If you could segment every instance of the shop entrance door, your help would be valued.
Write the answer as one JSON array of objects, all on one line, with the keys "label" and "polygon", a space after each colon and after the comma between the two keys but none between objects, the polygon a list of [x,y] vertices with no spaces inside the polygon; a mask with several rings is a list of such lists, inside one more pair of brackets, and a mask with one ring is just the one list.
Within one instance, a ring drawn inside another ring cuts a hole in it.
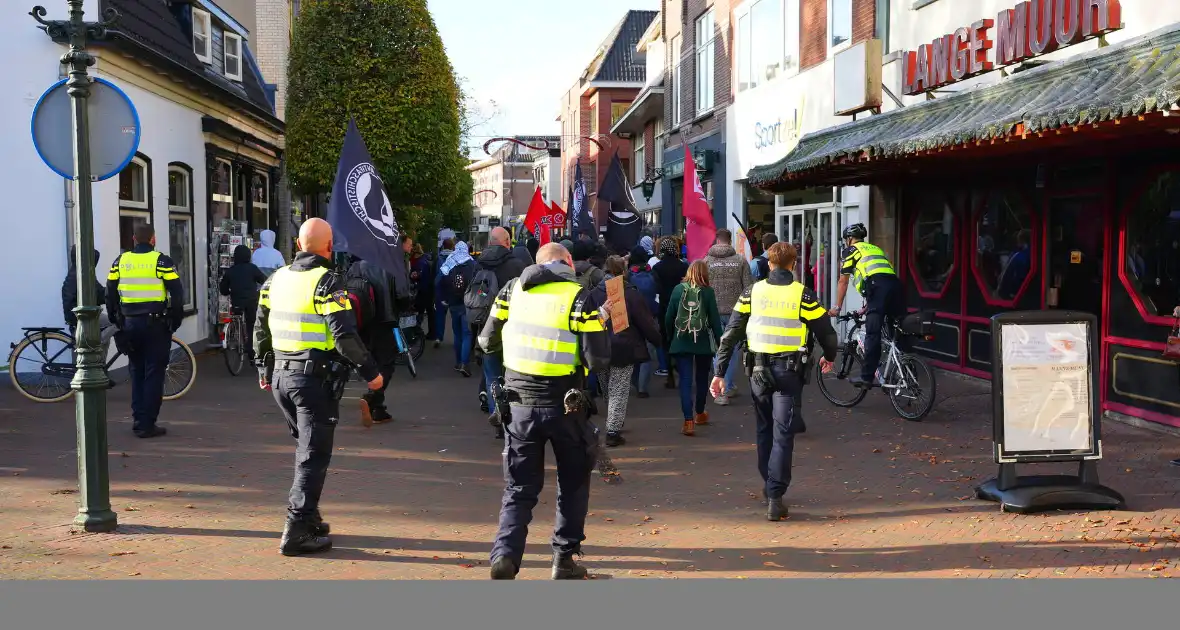
[{"label": "shop entrance door", "polygon": [[[809,288],[816,289],[816,261],[818,256],[816,250],[819,232],[819,208],[804,208],[800,209],[781,210],[777,213],[776,232],[780,242],[784,242],[794,245],[798,256],[796,266],[792,271],[796,280],[802,282]],[[831,206],[823,208],[830,212]]]},{"label": "shop entrance door", "polygon": [[1103,248],[1105,220],[1101,198],[1096,196],[1055,198],[1051,200],[1048,228],[1047,306],[1054,309],[1086,312],[1100,317],[1102,310],[1102,275],[1104,256]]}]

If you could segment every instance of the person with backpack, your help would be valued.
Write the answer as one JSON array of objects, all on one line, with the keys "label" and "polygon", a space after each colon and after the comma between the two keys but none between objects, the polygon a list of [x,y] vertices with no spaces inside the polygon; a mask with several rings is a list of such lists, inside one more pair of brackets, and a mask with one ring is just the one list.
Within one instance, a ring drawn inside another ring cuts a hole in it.
[{"label": "person with backpack", "polygon": [[[655,277],[647,263],[649,255],[644,247],[640,246],[631,252],[628,273],[628,279],[635,287],[643,298],[648,309],[657,323],[657,329],[661,329],[657,316],[659,312],[659,292]],[[649,387],[659,349],[663,347],[662,337],[658,336],[655,340],[648,342],[648,360],[637,365],[635,380],[639,398],[646,398],[650,396]]]},{"label": "person with backpack", "polygon": [[439,348],[445,336],[445,327],[448,310],[442,293],[438,288],[438,280],[442,267],[454,251],[455,244],[452,238],[446,238],[441,243],[437,258],[434,262],[433,272],[431,273],[432,291],[434,298],[435,316],[432,322],[431,329],[434,334],[429,337],[434,339],[434,348]]},{"label": "person with backpack", "polygon": [[767,233],[762,236],[761,241],[763,252],[749,262],[752,277],[755,281],[764,280],[769,277],[769,270],[768,253],[770,248],[779,241],[777,237],[774,233]]},{"label": "person with backpack", "polygon": [[[660,240],[658,247],[660,261],[651,268],[657,284],[659,307],[658,318],[661,326],[666,319],[671,296],[673,291],[683,280],[687,272],[688,265],[679,257],[679,245],[674,237],[668,236]],[[676,386],[671,371],[672,366],[668,356],[668,347],[672,338],[671,327],[664,327],[663,332],[664,343],[658,348],[659,368],[654,374],[667,377],[666,387],[674,390]]]},{"label": "person with backpack", "polygon": [[[454,246],[454,251],[441,266],[436,282],[437,292],[442,298],[443,306],[452,319],[452,331],[455,338],[455,371],[466,377],[472,376],[469,367],[473,336],[467,320],[466,307],[464,301],[466,291],[476,271],[476,263],[469,253],[468,244],[461,241]],[[439,336],[441,340],[442,332],[440,328]]]},{"label": "person with backpack", "polygon": [[[635,365],[650,361],[649,344],[659,343],[660,337],[659,329],[645,299],[634,284],[624,279],[623,294],[627,314],[628,328],[616,332],[614,320],[607,324],[611,343],[610,369],[598,371],[599,381],[606,389],[607,409],[607,432],[605,443],[607,447],[622,446],[625,442],[622,436],[630,392],[631,380]],[[604,280],[591,291],[591,300],[597,304],[607,304],[607,282],[613,278],[625,276],[627,268],[623,259],[617,255],[607,258]]]},{"label": "person with backpack", "polygon": [[[518,278],[526,267],[518,254],[508,247],[511,243],[509,231],[501,227],[492,229],[489,235],[489,247],[482,253],[477,261],[477,269],[464,297],[464,302],[468,323],[476,335],[483,329],[499,291],[512,280]],[[502,377],[502,362],[500,356],[484,354],[482,365],[483,378],[480,390],[485,394],[489,413],[489,423],[496,428],[497,439],[503,439],[503,430],[499,423],[495,402],[491,389],[497,378]]]},{"label": "person with backpack", "polygon": [[598,253],[597,248],[594,243],[580,239],[574,246],[572,251],[575,267],[576,281],[588,290],[592,290],[600,284],[604,277],[604,273],[600,266],[593,263],[591,259],[596,258]]},{"label": "person with backpack", "polygon": [[398,350],[393,330],[398,324],[398,317],[395,301],[396,290],[392,279],[384,269],[352,256],[353,261],[345,275],[345,284],[357,322],[357,329],[360,337],[375,362],[382,377],[382,386],[376,390],[371,389],[361,396],[360,411],[362,424],[366,427],[393,421],[385,404],[385,392],[392,377]]},{"label": "person with backpack", "polygon": [[702,259],[690,264],[684,280],[672,292],[665,317],[665,328],[671,335],[669,353],[675,363],[679,377],[679,390],[684,420],[681,433],[686,436],[695,435],[695,426],[704,426],[709,422],[705,407],[712,371],[712,360],[723,331],[723,323],[719,314],[714,290],[709,285],[708,267]]},{"label": "person with backpack", "polygon": [[[723,321],[728,321],[734,307],[741,295],[752,286],[753,282],[748,264],[742,255],[738,254],[732,244],[732,231],[723,228],[717,230],[715,243],[709,250],[704,260],[708,268],[710,285],[715,291],[719,310]],[[726,377],[726,389],[721,396],[715,397],[715,403],[724,407],[737,392],[735,379],[741,361],[737,360],[730,363],[730,370]]]}]

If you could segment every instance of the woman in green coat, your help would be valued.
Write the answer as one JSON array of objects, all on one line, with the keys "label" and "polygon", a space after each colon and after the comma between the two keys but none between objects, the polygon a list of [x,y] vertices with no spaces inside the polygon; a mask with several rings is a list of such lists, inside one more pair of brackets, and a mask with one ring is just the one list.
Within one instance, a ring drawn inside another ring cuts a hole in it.
[{"label": "woman in green coat", "polygon": [[697,261],[690,265],[684,281],[673,290],[665,316],[665,330],[670,331],[671,339],[669,353],[675,362],[684,421],[682,433],[687,436],[695,435],[695,426],[708,424],[708,415],[705,409],[708,389],[713,370],[712,361],[724,328],[713,291],[709,284],[708,269],[704,261]]}]

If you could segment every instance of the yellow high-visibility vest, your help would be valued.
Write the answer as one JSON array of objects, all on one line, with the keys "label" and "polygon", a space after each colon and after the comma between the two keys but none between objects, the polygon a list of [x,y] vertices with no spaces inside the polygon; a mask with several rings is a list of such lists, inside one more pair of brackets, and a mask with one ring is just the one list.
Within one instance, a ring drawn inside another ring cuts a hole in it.
[{"label": "yellow high-visibility vest", "polygon": [[504,364],[506,368],[522,374],[544,377],[557,377],[574,375],[581,364],[577,334],[570,329],[571,313],[575,300],[582,287],[574,282],[554,282],[526,290],[517,282],[510,297],[508,316],[502,332]]},{"label": "yellow high-visibility vest", "polygon": [[287,266],[278,269],[272,276],[268,289],[261,292],[259,305],[269,308],[268,324],[274,350],[293,353],[311,350],[332,351],[335,347],[335,340],[324,317],[335,312],[351,310],[351,305],[345,298],[342,302],[334,296],[321,297],[316,295],[316,289],[323,275],[329,271],[325,268],[314,268],[307,271],[294,271]]},{"label": "yellow high-visibility vest", "polygon": [[[112,268],[108,279],[118,281],[118,291],[121,304],[135,304],[165,302],[167,297],[164,280],[157,268],[161,254],[157,251],[138,253],[128,251],[120,255],[117,266]],[[172,276],[176,277],[173,270]]]},{"label": "yellow high-visibility vest", "polygon": [[768,354],[779,354],[799,351],[804,347],[808,331],[807,326],[800,318],[801,304],[805,287],[802,283],[794,282],[789,285],[773,285],[766,281],[760,281],[754,285],[751,295],[750,316],[746,330],[749,348],[752,352]]},{"label": "yellow high-visibility vest", "polygon": [[896,275],[895,271],[882,249],[874,245],[863,242],[859,242],[852,245],[860,254],[852,279],[854,286],[860,294],[864,295],[864,286],[866,279],[872,276],[882,274]]}]

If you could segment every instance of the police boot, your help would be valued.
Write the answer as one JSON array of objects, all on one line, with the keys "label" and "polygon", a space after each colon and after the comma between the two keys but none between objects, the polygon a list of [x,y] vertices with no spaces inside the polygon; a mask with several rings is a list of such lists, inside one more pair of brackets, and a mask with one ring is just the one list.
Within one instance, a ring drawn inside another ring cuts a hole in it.
[{"label": "police boot", "polygon": [[332,548],[332,540],[328,537],[319,535],[315,532],[311,523],[300,521],[288,521],[284,530],[280,547],[281,554],[285,556],[296,556],[326,551]]},{"label": "police boot", "polygon": [[788,510],[783,501],[782,497],[773,498],[768,498],[767,511],[767,520],[773,522],[778,522],[788,517]]},{"label": "police boot", "polygon": [[567,554],[555,553],[553,558],[552,575],[552,579],[557,580],[581,580],[588,578],[588,570],[583,566],[577,563],[573,557],[576,554]]},{"label": "police boot", "polygon": [[514,580],[519,571],[518,567],[506,556],[500,556],[492,563],[490,572],[492,580]]}]

